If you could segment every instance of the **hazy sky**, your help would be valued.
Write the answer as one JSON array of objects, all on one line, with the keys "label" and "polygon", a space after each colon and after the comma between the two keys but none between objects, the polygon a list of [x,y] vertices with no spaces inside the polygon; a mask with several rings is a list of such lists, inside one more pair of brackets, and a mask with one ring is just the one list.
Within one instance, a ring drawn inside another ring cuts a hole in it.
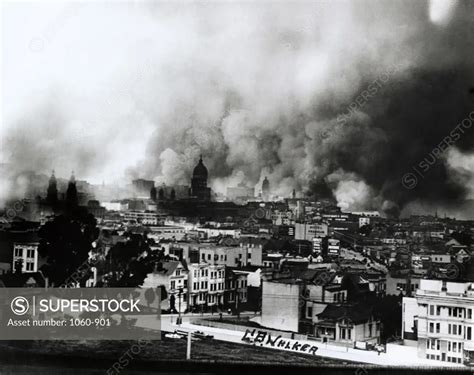
[{"label": "hazy sky", "polygon": [[[343,206],[367,206],[372,202],[402,205],[427,194],[422,190],[394,194],[405,171],[421,160],[468,112],[467,86],[444,87],[445,82],[463,82],[472,76],[472,41],[465,37],[472,28],[472,7],[457,1],[340,1],[314,2],[158,2],[152,1],[106,2],[3,2],[2,7],[2,112],[0,160],[18,171],[31,170],[47,173],[54,168],[59,176],[67,177],[73,169],[78,177],[94,183],[123,181],[140,176],[173,183],[185,183],[199,153],[203,153],[216,189],[241,182],[260,183],[266,174],[279,194],[308,189],[323,180]],[[463,186],[471,180],[472,144],[463,140],[443,156],[425,181],[453,178]],[[337,122],[368,84],[387,75],[390,79],[378,89],[379,95],[364,101],[347,119],[346,127]],[[414,153],[399,167],[387,166],[397,159],[398,139],[406,136]],[[432,113],[440,97],[436,90],[443,90],[454,104],[448,115]],[[419,134],[411,134],[417,120],[430,121],[430,114],[445,121],[432,132],[421,123]],[[401,98],[421,97],[420,102],[404,102],[394,114],[391,105]],[[443,195],[466,195],[450,187],[433,194],[433,201]],[[427,133],[433,133],[434,140],[426,141]],[[419,110],[427,115],[412,115]],[[425,89],[434,82],[434,89]]]}]

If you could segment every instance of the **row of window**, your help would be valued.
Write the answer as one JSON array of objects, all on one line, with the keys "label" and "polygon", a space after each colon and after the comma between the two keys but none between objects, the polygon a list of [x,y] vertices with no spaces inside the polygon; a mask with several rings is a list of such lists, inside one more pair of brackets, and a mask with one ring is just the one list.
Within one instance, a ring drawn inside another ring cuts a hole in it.
[{"label": "row of window", "polygon": [[210,291],[224,290],[224,283],[218,283],[216,284],[210,284]]},{"label": "row of window", "polygon": [[462,359],[457,357],[455,357],[447,356],[447,360],[448,362],[457,363],[462,363]]},{"label": "row of window", "polygon": [[[22,257],[23,255],[23,249],[21,248],[16,248],[14,251],[14,256],[17,257]],[[27,253],[26,257],[29,258],[35,258],[35,251],[37,250],[31,249],[27,249]]]},{"label": "row of window", "polygon": [[[211,271],[210,274],[210,278],[212,279],[223,278],[225,277],[225,273],[224,270],[219,270],[221,271]],[[208,269],[202,269],[201,272],[199,272],[199,270],[194,270],[193,275],[195,278],[199,277],[199,274],[201,273],[201,277],[207,277],[209,274]]]},{"label": "row of window", "polygon": [[[176,289],[176,283],[175,281],[171,281],[170,286],[172,290]],[[183,282],[183,286],[182,286],[183,288],[187,288],[187,280],[184,279]],[[181,287],[181,283],[178,280],[178,288]]]},{"label": "row of window", "polygon": [[210,273],[210,277],[211,279],[224,278],[224,271],[211,271]]},{"label": "row of window", "polygon": [[438,350],[440,350],[440,340],[436,339],[428,339],[427,342],[427,349]]},{"label": "row of window", "polygon": [[[448,324],[448,334],[462,336],[463,334],[463,326],[460,324]],[[432,333],[440,333],[441,331],[441,327],[440,323],[431,323],[433,322],[429,323],[429,332]],[[471,340],[472,334],[472,327],[465,327],[464,332],[464,337],[469,340]]]},{"label": "row of window", "polygon": [[[448,352],[461,353],[463,352],[463,343],[454,341],[453,342],[449,341],[447,343],[448,348]],[[427,345],[426,343],[427,349],[436,350],[440,350],[440,340],[438,339],[427,339]]]},{"label": "row of window", "polygon": [[449,317],[469,319],[472,319],[472,308],[454,307],[443,306],[435,305],[429,305],[429,315],[435,316],[433,315],[440,316],[441,314],[441,309],[447,309]]},{"label": "row of window", "polygon": [[448,351],[451,352],[455,352],[462,353],[463,351],[463,343],[461,342],[454,342],[448,341]]},{"label": "row of window", "polygon": [[[460,358],[448,356],[447,355],[446,360],[447,362],[458,363],[462,363],[462,359]],[[426,357],[428,359],[434,360],[438,360],[438,362],[441,358],[441,355],[427,354]]]},{"label": "row of window", "polygon": [[[208,270],[206,269],[202,269],[201,272],[201,276],[203,277],[207,277],[208,275]],[[194,270],[194,276],[195,278],[199,277],[199,270]]]}]

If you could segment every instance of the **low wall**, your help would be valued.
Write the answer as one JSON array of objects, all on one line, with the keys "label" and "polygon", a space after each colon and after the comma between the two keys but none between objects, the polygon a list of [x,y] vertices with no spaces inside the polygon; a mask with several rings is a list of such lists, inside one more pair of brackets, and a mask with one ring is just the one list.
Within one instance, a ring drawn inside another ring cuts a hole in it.
[{"label": "low wall", "polygon": [[264,330],[271,333],[276,335],[280,335],[285,338],[301,340],[307,340],[307,335],[269,329],[262,326],[260,327],[256,327],[234,324],[196,317],[189,320],[194,324],[206,326],[231,330],[236,331],[245,332],[248,330],[252,331],[253,329],[260,330]]}]

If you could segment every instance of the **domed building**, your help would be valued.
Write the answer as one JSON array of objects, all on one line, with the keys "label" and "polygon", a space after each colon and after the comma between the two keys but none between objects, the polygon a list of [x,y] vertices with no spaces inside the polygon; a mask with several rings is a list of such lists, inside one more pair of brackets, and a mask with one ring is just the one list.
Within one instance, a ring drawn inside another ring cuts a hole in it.
[{"label": "domed building", "polygon": [[205,165],[203,164],[202,155],[201,156],[198,163],[193,171],[193,175],[191,181],[191,191],[190,193],[191,197],[196,198],[203,201],[210,201],[211,194],[211,190],[208,186],[207,188],[208,171]]}]

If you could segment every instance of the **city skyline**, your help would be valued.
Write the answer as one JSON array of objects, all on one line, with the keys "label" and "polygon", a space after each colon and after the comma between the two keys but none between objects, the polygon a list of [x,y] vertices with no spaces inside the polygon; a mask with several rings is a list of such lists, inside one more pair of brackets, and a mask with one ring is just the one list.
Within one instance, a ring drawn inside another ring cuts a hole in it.
[{"label": "city skyline", "polygon": [[[73,3],[27,4],[8,2],[2,5],[4,49],[3,86],[8,95],[3,98],[2,148],[0,159],[13,179],[22,171],[31,170],[48,174],[53,167],[58,175],[68,175],[73,168],[81,178],[94,183],[123,184],[136,178],[161,179],[170,184],[186,184],[198,155],[202,153],[212,174],[209,185],[223,194],[228,186],[259,185],[267,175],[277,195],[288,196],[293,190],[335,197],[341,208],[359,210],[374,206],[383,211],[419,212],[448,209],[465,217],[464,200],[473,198],[472,113],[473,96],[472,45],[472,3],[453,1],[449,7],[435,0],[406,5],[402,2],[313,3],[269,4],[231,3],[214,7],[203,4],[134,2],[126,3]],[[2,174],[0,200],[19,190]]]}]

